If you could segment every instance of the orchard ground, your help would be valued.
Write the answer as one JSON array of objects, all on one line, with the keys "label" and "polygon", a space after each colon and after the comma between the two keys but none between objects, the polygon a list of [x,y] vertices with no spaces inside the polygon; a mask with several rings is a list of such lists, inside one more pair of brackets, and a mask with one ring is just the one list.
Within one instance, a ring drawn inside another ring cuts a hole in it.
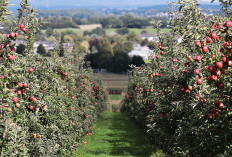
[{"label": "orchard ground", "polygon": [[[145,135],[143,130],[141,129],[129,118],[127,113],[120,112],[121,102],[123,98],[124,93],[120,94],[109,95],[109,101],[107,107],[107,111],[104,112],[101,117],[97,122],[92,132],[86,135],[82,140],[82,144],[78,147],[77,152],[73,157],[83,157],[81,156],[90,157],[98,156],[101,157],[108,157],[112,156],[117,157],[128,156],[126,157],[139,156],[165,157],[163,152],[158,149],[155,153],[156,148],[150,143],[147,136]],[[106,88],[119,88],[124,90],[127,86],[128,82],[128,77],[125,75],[109,73],[97,73],[94,75],[101,79]]]},{"label": "orchard ground", "polygon": [[83,138],[82,145],[78,148],[77,153],[72,157],[93,157],[97,156],[102,157],[121,157],[125,156],[129,157],[136,156],[143,156],[150,157],[148,156],[157,157],[163,157],[165,156],[162,151],[158,150],[154,153],[155,148],[153,146],[148,140],[147,136],[144,133],[135,123],[131,121],[127,114],[128,113],[114,112],[104,112],[94,128],[92,133]]}]

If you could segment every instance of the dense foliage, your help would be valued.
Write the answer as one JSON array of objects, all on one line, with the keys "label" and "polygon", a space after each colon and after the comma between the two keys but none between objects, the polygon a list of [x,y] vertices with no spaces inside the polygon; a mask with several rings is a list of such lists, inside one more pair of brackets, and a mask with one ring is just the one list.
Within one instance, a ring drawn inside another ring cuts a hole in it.
[{"label": "dense foliage", "polygon": [[[160,36],[160,43],[156,44],[154,49],[155,55],[151,56],[152,63],[149,66],[137,68],[132,71],[127,93],[123,102],[123,110],[128,111],[138,124],[145,128],[154,143],[166,152],[168,156],[232,156],[232,140],[231,135],[232,123],[232,82],[231,78],[232,70],[232,42],[231,37],[232,27],[231,16],[227,17],[215,16],[217,17],[206,17],[198,7],[197,1],[180,0],[175,6],[179,6],[178,11],[172,14],[173,19],[172,22],[173,28],[170,35]],[[181,42],[176,40],[177,37],[182,38]]]},{"label": "dense foliage", "polygon": [[128,54],[130,52],[134,49],[132,42],[132,41],[136,41],[141,40],[136,34],[132,33],[129,34],[125,36],[123,36],[116,35],[109,37],[103,36],[105,37],[91,39],[89,42],[90,47],[89,49],[93,52],[91,53],[86,55],[85,60],[85,61],[90,62],[90,66],[94,69],[106,69],[111,72],[121,73],[125,72],[129,69],[130,69],[129,65],[133,64],[137,66],[139,66],[144,63],[143,58],[139,56],[133,57],[135,58],[130,58]]},{"label": "dense foliage", "polygon": [[[33,49],[34,35],[40,25],[35,17],[36,13],[34,9],[30,6],[27,0],[21,0],[18,19],[15,23],[15,26],[11,33],[0,39],[0,131],[0,153],[2,157],[7,156],[69,156],[72,152],[76,151],[76,147],[80,144],[82,137],[90,134],[93,124],[105,108],[105,104],[106,94],[100,83],[92,75],[90,70],[83,68],[83,58],[79,52],[78,47],[74,48],[73,52],[63,57],[57,57],[59,52],[59,44],[55,50],[52,58],[45,58],[38,54],[33,54]],[[24,35],[26,41],[25,50],[22,55],[15,53],[15,49],[12,41],[17,39],[19,34]],[[4,18],[7,13],[8,0],[0,2],[0,21],[4,21]]]}]

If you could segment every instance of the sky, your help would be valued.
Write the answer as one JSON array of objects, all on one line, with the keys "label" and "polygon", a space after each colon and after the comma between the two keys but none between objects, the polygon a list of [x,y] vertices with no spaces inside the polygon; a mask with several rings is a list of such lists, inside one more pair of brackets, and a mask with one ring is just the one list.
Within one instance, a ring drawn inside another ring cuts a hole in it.
[{"label": "sky", "polygon": [[[95,6],[106,6],[110,7],[115,6],[115,7],[124,6],[124,7],[131,6],[150,6],[154,5],[169,4],[167,3],[173,1],[171,0],[29,0],[33,6],[38,7],[45,7],[64,6],[73,6],[71,7],[78,6],[76,7],[90,6],[94,7]],[[208,3],[212,0],[201,0],[202,3]],[[10,0],[11,3],[19,2],[21,0]]]}]

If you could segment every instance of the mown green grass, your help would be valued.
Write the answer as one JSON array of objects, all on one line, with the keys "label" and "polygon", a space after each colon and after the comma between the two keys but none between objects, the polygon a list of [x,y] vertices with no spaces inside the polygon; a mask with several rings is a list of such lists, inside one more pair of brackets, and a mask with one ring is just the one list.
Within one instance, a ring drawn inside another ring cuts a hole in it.
[{"label": "mown green grass", "polygon": [[146,63],[151,63],[151,60],[147,60],[149,59],[143,61]]},{"label": "mown green grass", "polygon": [[109,95],[111,101],[112,100],[121,100],[122,96],[123,95],[116,94],[112,94],[114,95]]},{"label": "mown green grass", "polygon": [[148,141],[142,130],[135,125],[128,117],[127,113],[113,112],[104,112],[101,119],[97,123],[96,127],[93,130],[93,136],[88,136],[83,140],[87,142],[87,144],[84,144],[79,147],[76,154],[72,157],[96,157],[94,156],[101,157],[133,157],[140,156],[147,157],[155,155],[159,155],[161,157],[165,155],[160,151],[153,153],[154,148],[152,146]]}]

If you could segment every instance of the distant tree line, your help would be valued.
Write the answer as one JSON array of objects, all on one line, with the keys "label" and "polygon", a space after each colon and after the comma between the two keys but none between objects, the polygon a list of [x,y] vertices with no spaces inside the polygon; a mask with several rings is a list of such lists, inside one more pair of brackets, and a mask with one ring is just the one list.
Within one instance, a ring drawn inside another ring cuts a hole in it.
[{"label": "distant tree line", "polygon": [[74,28],[78,28],[79,25],[96,24],[101,24],[102,26],[102,28],[144,28],[148,26],[152,26],[153,24],[149,21],[156,20],[160,20],[161,22],[161,27],[163,27],[163,28],[168,26],[168,18],[166,17],[154,17],[150,18],[144,17],[140,17],[129,15],[125,15],[118,17],[114,16],[102,17],[81,18],[79,14],[71,17],[63,17],[59,16],[53,17],[47,17],[46,20],[47,22],[42,25],[43,30],[44,29],[51,28],[70,28],[70,27]]},{"label": "distant tree line", "polygon": [[43,23],[42,25],[42,29],[53,28],[53,29],[58,28],[79,28],[77,24],[74,22],[73,22],[71,18],[65,17],[61,17],[57,16],[59,17],[52,17],[46,18],[46,23]]},{"label": "distant tree line", "polygon": [[90,62],[90,66],[95,69],[106,69],[111,72],[113,72],[120,73],[125,72],[130,68],[129,65],[132,64],[139,66],[140,66],[145,63],[144,62],[142,58],[138,56],[134,57],[131,60],[128,54],[132,49],[133,51],[133,44],[129,41],[118,36],[113,36],[115,37],[106,37],[96,38],[89,41],[90,48],[89,46],[89,48],[92,53],[86,55],[85,60],[86,62]]},{"label": "distant tree line", "polygon": [[167,7],[169,6],[162,6],[158,5],[156,6],[144,7],[133,9],[128,10],[126,9],[122,10],[122,9],[113,8],[95,9],[80,8],[76,9],[65,9],[47,10],[40,10],[38,16],[48,17],[60,15],[61,16],[71,17],[75,16],[81,19],[88,19],[93,18],[106,17],[110,15],[117,16],[121,16],[127,14],[129,14],[142,17],[150,17],[155,15],[158,13],[166,13],[168,12]]}]

